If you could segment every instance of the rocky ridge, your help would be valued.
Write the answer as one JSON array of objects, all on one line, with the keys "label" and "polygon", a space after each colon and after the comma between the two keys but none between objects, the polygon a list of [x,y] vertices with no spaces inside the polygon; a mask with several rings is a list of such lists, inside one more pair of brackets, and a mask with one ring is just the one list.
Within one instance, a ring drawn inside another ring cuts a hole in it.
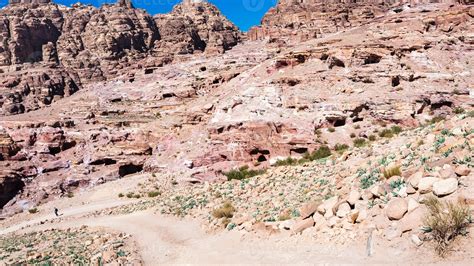
[{"label": "rocky ridge", "polygon": [[[441,1],[433,0],[401,1],[397,0],[383,1],[368,0],[358,1],[306,0],[302,1],[289,0],[280,0],[276,7],[272,8],[264,17],[260,26],[255,27],[250,30],[248,35],[251,40],[266,39],[279,39],[295,43],[315,38],[319,38],[336,32],[370,23],[373,20],[381,17],[388,13],[399,13],[412,7],[432,3],[440,3]],[[450,3],[453,4],[464,3],[464,1],[452,0],[442,2],[446,4]]]},{"label": "rocky ridge", "polygon": [[[172,14],[152,17],[143,10],[135,9],[129,1],[121,1],[113,5],[105,5],[99,8],[77,4],[70,8],[54,4],[47,1],[24,2],[13,2],[0,12],[4,18],[0,24],[1,35],[3,40],[0,55],[2,73],[0,77],[0,115],[8,115],[22,113],[37,109],[61,98],[69,96],[82,88],[84,83],[96,82],[116,77],[120,74],[126,73],[132,77],[136,71],[156,68],[174,60],[175,55],[190,54],[197,52],[221,53],[235,46],[240,40],[240,31],[218,12],[210,3],[186,1],[176,7]],[[177,25],[179,21],[184,21],[183,25]]]}]

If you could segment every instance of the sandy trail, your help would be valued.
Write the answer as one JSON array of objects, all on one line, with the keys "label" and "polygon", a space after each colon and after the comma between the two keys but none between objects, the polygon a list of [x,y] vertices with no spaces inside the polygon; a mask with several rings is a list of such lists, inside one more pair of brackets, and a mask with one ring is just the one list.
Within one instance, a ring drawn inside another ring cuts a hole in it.
[{"label": "sandy trail", "polygon": [[[230,231],[226,230],[215,234],[207,234],[198,221],[190,218],[184,219],[158,214],[151,210],[113,216],[84,217],[89,213],[134,202],[133,200],[118,200],[115,195],[125,184],[131,187],[144,179],[142,175],[132,179],[122,180],[101,186],[70,199],[60,199],[47,204],[40,213],[33,215],[26,213],[6,222],[0,230],[0,235],[15,232],[21,233],[49,229],[64,229],[86,225],[93,227],[101,227],[130,234],[137,245],[145,265],[178,264],[250,264],[254,265],[271,264],[356,264],[364,265],[371,264],[395,264],[444,263],[433,257],[431,251],[427,259],[427,254],[416,249],[411,248],[387,245],[386,241],[374,240],[374,254],[371,258],[366,256],[366,239],[356,239],[353,245],[340,246],[329,244],[319,244],[316,239],[309,237],[289,236],[288,232],[269,237],[259,236],[254,234],[236,230]],[[456,265],[469,265],[474,258],[474,254],[469,253],[456,261]],[[59,222],[55,220],[54,214],[49,210],[53,206],[60,206],[63,220]]]}]

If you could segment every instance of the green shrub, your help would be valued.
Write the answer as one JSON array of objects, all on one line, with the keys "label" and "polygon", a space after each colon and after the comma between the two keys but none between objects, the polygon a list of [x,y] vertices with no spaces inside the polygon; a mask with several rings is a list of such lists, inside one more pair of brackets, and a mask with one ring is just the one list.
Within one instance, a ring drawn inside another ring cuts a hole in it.
[{"label": "green shrub", "polygon": [[228,201],[224,203],[220,208],[213,210],[212,215],[215,218],[219,218],[217,219],[224,218],[228,218],[228,219],[232,218],[235,211],[235,209],[231,203],[231,202]]},{"label": "green shrub", "polygon": [[263,169],[259,170],[250,170],[248,166],[243,166],[236,170],[232,170],[228,172],[225,172],[224,174],[230,182],[230,180],[241,180],[249,178],[263,174],[267,171]]},{"label": "green shrub", "polygon": [[125,195],[123,193],[119,193],[118,196],[119,198],[123,198]]},{"label": "green shrub", "polygon": [[445,118],[441,116],[438,116],[434,117],[430,120],[427,121],[429,125],[430,124],[435,124],[445,120]]},{"label": "green shrub", "polygon": [[444,257],[447,253],[449,245],[457,236],[467,234],[467,228],[470,222],[470,214],[469,207],[463,203],[444,202],[446,203],[441,203],[437,197],[431,197],[425,201],[425,204],[428,209],[428,213],[424,219],[425,231],[430,233],[433,239],[436,243],[435,250],[440,256]]},{"label": "green shrub", "polygon": [[387,129],[385,129],[380,132],[379,133],[379,137],[384,138],[392,138],[394,135],[392,131],[393,130]]},{"label": "green shrub", "polygon": [[458,114],[462,114],[466,111],[461,107],[456,107],[453,109],[453,113]]},{"label": "green shrub", "polygon": [[347,144],[336,144],[334,148],[335,150],[336,151],[341,152],[346,150],[350,148],[349,147]]},{"label": "green shrub", "polygon": [[366,144],[366,140],[362,138],[357,138],[356,140],[355,138],[353,142],[355,147],[362,147]]},{"label": "green shrub", "polygon": [[32,208],[28,210],[29,213],[34,214],[38,212],[38,209],[36,208]]},{"label": "green shrub", "polygon": [[376,140],[376,136],[375,135],[371,135],[368,137],[369,141],[375,141]]},{"label": "green shrub", "polygon": [[327,129],[329,130],[328,131],[332,133],[336,131],[335,128],[331,127]]},{"label": "green shrub", "polygon": [[321,146],[316,150],[311,153],[311,154],[307,153],[302,157],[305,159],[311,161],[313,161],[329,157],[332,154],[330,148],[327,146]]},{"label": "green shrub", "polygon": [[161,193],[160,191],[150,191],[152,192],[148,192],[148,197],[149,197],[153,198],[158,196],[162,194]]},{"label": "green shrub", "polygon": [[278,160],[275,164],[275,166],[289,166],[298,164],[298,160],[296,159],[294,159],[290,157],[287,158],[282,160]]},{"label": "green shrub", "polygon": [[398,134],[402,132],[403,131],[401,127],[399,126],[395,126],[397,125],[393,126],[392,125],[391,130],[393,134]]}]

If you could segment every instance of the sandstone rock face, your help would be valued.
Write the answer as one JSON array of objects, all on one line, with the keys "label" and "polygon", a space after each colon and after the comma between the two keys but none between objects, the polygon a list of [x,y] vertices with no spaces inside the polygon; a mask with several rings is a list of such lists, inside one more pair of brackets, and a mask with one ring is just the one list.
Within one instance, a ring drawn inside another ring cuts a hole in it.
[{"label": "sandstone rock face", "polygon": [[238,28],[225,18],[215,6],[205,1],[184,0],[182,4],[176,6],[171,13],[162,15],[156,15],[154,19],[159,29],[162,40],[155,45],[154,52],[159,55],[166,55],[176,52],[179,54],[190,54],[196,51],[211,53],[222,53],[239,43],[241,37]]},{"label": "sandstone rock face", "polygon": [[222,16],[215,7],[207,3],[185,3],[177,6],[172,14],[153,18],[143,10],[133,8],[131,1],[122,0],[113,5],[105,5],[99,8],[77,4],[70,8],[50,3],[46,0],[37,1],[14,1],[0,12],[3,18],[0,22],[0,35],[3,41],[0,45],[0,115],[9,115],[27,112],[48,105],[61,98],[69,96],[79,90],[86,83],[110,79],[124,73],[129,73],[144,67],[156,67],[171,62],[176,54],[189,54],[195,51],[205,51],[221,53],[235,46],[240,40],[240,32],[235,26]]},{"label": "sandstone rock face", "polygon": [[[350,28],[359,26],[369,21],[378,17],[392,9],[392,12],[399,12],[409,7],[403,7],[406,1],[395,0],[387,1],[375,1],[377,0],[361,1],[305,0],[304,1],[290,0],[280,0],[277,5],[266,14],[262,20],[262,25],[251,29],[249,33],[249,39],[254,40],[269,38],[279,38],[295,42],[303,41]],[[411,1],[412,6],[419,4],[432,3],[437,3],[440,1],[432,0],[423,0],[419,1]],[[454,0],[442,1],[449,3],[457,3],[460,1]]]}]

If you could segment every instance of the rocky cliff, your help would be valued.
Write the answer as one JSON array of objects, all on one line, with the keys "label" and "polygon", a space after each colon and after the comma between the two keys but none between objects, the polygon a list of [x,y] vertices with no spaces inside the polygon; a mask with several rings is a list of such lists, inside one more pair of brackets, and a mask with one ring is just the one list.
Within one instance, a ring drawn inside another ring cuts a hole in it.
[{"label": "rocky cliff", "polygon": [[348,28],[359,26],[388,12],[396,13],[400,12],[404,9],[421,4],[438,3],[450,3],[454,4],[471,2],[460,0],[449,0],[445,1],[435,0],[390,0],[386,1],[372,0],[357,0],[353,1],[345,0],[280,0],[276,7],[269,10],[262,20],[262,25],[257,27],[252,28],[249,32],[249,39],[256,40],[268,38],[280,38],[292,42],[298,42],[316,38]]},{"label": "rocky cliff", "polygon": [[49,104],[57,99],[73,94],[86,83],[110,79],[124,73],[131,74],[126,69],[136,70],[146,67],[156,67],[171,62],[176,54],[189,54],[195,51],[221,53],[235,46],[240,41],[240,32],[235,26],[222,16],[216,8],[207,2],[186,2],[176,6],[172,14],[152,17],[143,10],[135,9],[129,0],[121,0],[116,4],[103,6],[99,8],[77,4],[70,8],[50,3],[46,0],[12,0],[10,5],[0,11],[0,34],[1,38],[0,49],[0,115],[8,115],[21,113],[36,109]]}]

